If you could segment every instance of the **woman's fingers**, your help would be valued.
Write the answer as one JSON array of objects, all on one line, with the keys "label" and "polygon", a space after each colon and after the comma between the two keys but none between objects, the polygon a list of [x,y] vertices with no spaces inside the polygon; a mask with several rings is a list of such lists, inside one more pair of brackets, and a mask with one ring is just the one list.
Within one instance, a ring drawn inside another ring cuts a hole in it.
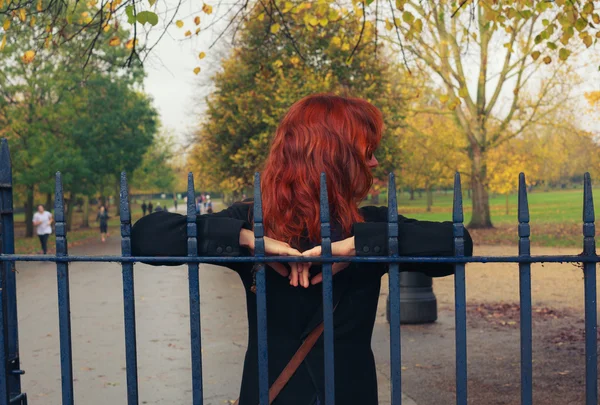
[{"label": "woman's fingers", "polygon": [[295,287],[298,286],[298,273],[297,269],[292,268],[291,272],[290,273],[290,285],[295,286]]}]

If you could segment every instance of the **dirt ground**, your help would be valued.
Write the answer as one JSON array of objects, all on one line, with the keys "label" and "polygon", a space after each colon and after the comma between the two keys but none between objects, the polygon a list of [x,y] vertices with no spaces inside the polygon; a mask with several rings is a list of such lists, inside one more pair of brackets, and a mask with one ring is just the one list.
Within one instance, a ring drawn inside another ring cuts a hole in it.
[{"label": "dirt ground", "polygon": [[[520,404],[519,285],[518,264],[497,263],[493,264],[469,264],[466,271],[467,289],[469,404],[502,405]],[[571,264],[533,264],[532,269],[533,332],[533,403],[552,405],[584,404],[585,382],[583,275],[581,269]],[[402,327],[403,351],[403,390],[420,405],[455,403],[454,304],[454,277],[434,280],[434,289],[438,302],[438,322],[427,325],[406,325]],[[517,255],[517,247],[476,246],[474,255]],[[581,249],[533,248],[532,254],[578,254]],[[381,304],[377,328],[388,327]],[[383,280],[383,290],[387,289],[387,280]],[[386,362],[385,358],[380,358],[377,363]],[[388,297],[383,292],[382,300]],[[387,344],[383,341],[375,344]]]}]

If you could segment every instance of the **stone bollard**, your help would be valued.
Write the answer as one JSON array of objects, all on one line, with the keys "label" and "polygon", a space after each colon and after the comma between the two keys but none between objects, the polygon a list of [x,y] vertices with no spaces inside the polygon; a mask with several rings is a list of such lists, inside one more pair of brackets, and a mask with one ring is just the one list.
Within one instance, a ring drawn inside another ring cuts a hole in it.
[{"label": "stone bollard", "polygon": [[[401,324],[414,324],[431,323],[437,321],[437,301],[432,288],[432,278],[418,272],[400,272],[400,318]],[[386,315],[388,323],[390,322],[390,304],[388,295]]]}]

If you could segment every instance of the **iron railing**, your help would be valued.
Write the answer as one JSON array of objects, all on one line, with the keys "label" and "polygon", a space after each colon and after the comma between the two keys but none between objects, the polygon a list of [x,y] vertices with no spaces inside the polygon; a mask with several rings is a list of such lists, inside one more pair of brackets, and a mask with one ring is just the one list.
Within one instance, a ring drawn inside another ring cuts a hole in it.
[{"label": "iron railing", "polygon": [[388,200],[388,257],[332,257],[327,189],[325,175],[321,175],[320,196],[320,212],[322,243],[321,258],[283,257],[265,257],[260,174],[255,174],[254,195],[254,220],[255,248],[253,257],[198,257],[194,182],[191,172],[188,177],[187,216],[188,257],[131,257],[131,220],[126,175],[122,172],[120,188],[121,256],[69,256],[67,249],[67,236],[61,175],[57,172],[55,193],[56,255],[43,256],[14,254],[12,169],[7,141],[3,139],[0,150],[0,226],[2,272],[0,294],[0,365],[0,400],[0,405],[27,404],[27,395],[21,392],[18,341],[15,265],[16,261],[52,261],[57,265],[62,397],[62,405],[74,405],[69,286],[69,262],[117,262],[122,264],[126,355],[127,405],[139,405],[134,288],[134,262],[188,264],[191,341],[192,379],[192,405],[201,405],[203,401],[200,310],[199,263],[255,262],[260,264],[256,275],[259,393],[260,404],[268,404],[268,361],[265,262],[323,262],[323,298],[325,369],[325,405],[335,405],[334,376],[333,294],[332,262],[365,262],[389,264],[391,375],[391,405],[401,405],[401,397],[400,272],[401,263],[453,263],[455,267],[456,399],[457,405],[467,405],[467,345],[465,263],[482,263],[501,262],[518,263],[520,280],[521,404],[532,405],[532,317],[530,264],[546,262],[583,263],[585,298],[585,389],[586,405],[598,405],[597,342],[596,264],[594,212],[590,175],[584,176],[583,221],[583,255],[531,256],[528,200],[524,174],[519,175],[518,228],[519,256],[464,256],[464,235],[462,193],[459,173],[455,174],[453,211],[454,257],[399,257],[398,220],[395,180],[393,174],[389,175]]}]

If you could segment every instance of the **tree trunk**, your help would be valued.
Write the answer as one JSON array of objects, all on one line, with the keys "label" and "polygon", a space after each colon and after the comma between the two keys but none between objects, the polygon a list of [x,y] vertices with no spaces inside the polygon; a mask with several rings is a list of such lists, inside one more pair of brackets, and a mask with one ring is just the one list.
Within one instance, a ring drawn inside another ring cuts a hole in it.
[{"label": "tree trunk", "polygon": [[89,196],[84,196],[84,206],[83,213],[82,228],[89,228],[89,213],[90,209],[89,204]]},{"label": "tree trunk", "polygon": [[431,187],[427,187],[426,191],[427,201],[427,206],[426,210],[427,212],[431,212],[431,208],[433,204],[433,193]]},{"label": "tree trunk", "polygon": [[47,193],[46,198],[46,202],[45,206],[46,210],[51,211],[53,211],[52,198],[52,193]]},{"label": "tree trunk", "polygon": [[483,153],[478,145],[472,145],[471,157],[472,159],[472,174],[471,178],[472,200],[472,216],[471,221],[468,226],[470,228],[492,228],[493,226],[491,220],[489,205],[489,196],[485,187],[487,176],[487,169]]},{"label": "tree trunk", "polygon": [[418,198],[421,199],[422,197],[422,191],[420,188],[418,191]]},{"label": "tree trunk", "polygon": [[33,208],[34,200],[34,185],[28,186],[26,191],[27,195],[25,207],[25,215],[26,233],[26,237],[33,237],[33,225],[32,221],[34,212],[34,206]]},{"label": "tree trunk", "polygon": [[505,201],[506,203],[506,215],[509,215],[509,195],[507,192]]},{"label": "tree trunk", "polygon": [[412,187],[410,190],[410,199],[411,201],[415,199],[414,194],[414,190]]},{"label": "tree trunk", "polygon": [[467,195],[470,200],[471,197],[471,188],[468,188],[467,191]]}]

